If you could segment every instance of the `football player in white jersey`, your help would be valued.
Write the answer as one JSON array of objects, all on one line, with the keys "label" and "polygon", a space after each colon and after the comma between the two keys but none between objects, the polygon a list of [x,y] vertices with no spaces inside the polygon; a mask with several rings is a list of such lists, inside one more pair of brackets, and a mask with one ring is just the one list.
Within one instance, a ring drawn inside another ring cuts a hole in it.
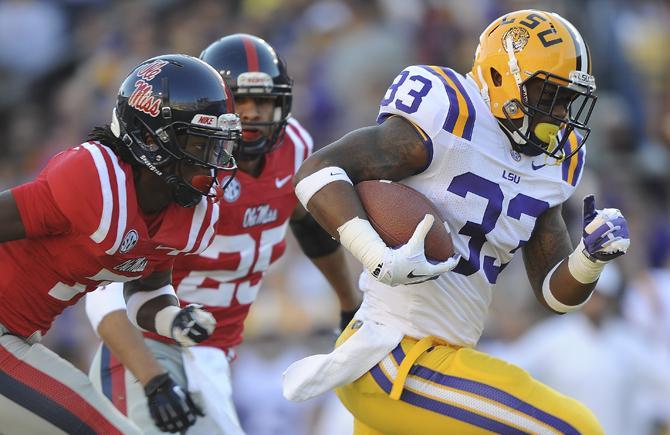
[{"label": "football player in white jersey", "polygon": [[[293,364],[284,374],[284,395],[299,402],[334,387],[343,404],[355,415],[355,434],[534,433],[603,433],[600,425],[588,408],[536,381],[519,368],[475,350],[498,277],[517,251],[522,250],[529,281],[540,303],[558,314],[579,309],[588,299],[606,263],[625,253],[629,245],[627,224],[619,209],[596,209],[594,196],[585,197],[582,241],[574,249],[561,214],[561,204],[571,196],[582,174],[589,117],[596,99],[589,50],[575,27],[557,14],[534,10],[523,10],[504,15],[489,25],[480,37],[473,68],[465,77],[444,66],[409,66],[398,75],[381,100],[377,126],[358,129],[316,153],[303,164],[296,178],[296,192],[303,206],[366,267],[359,281],[365,300],[331,354],[311,356]],[[429,215],[418,225],[410,242],[396,250],[386,245],[371,226],[352,185],[371,178],[398,181],[420,191],[436,205],[451,230],[457,257],[434,265],[426,260],[422,241],[434,218]]]}]

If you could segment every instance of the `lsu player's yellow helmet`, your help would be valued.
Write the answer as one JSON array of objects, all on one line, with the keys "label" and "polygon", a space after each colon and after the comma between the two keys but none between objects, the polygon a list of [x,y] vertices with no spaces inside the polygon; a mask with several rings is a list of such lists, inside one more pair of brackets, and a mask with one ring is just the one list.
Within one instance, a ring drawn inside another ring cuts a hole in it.
[{"label": "lsu player's yellow helmet", "polygon": [[[544,153],[559,161],[569,158],[583,145],[590,132],[587,123],[595,103],[595,79],[591,74],[591,57],[587,46],[579,33],[573,25],[558,14],[536,10],[521,10],[504,15],[492,22],[481,34],[476,52],[472,70],[468,75],[476,82],[484,99],[494,116],[500,120],[507,119],[508,123],[500,122],[522,152],[532,155]],[[566,152],[564,146],[573,131],[581,136],[580,145]],[[539,96],[529,95],[527,89],[529,82],[534,79],[541,84]],[[567,107],[566,114],[555,114],[557,101]]]}]

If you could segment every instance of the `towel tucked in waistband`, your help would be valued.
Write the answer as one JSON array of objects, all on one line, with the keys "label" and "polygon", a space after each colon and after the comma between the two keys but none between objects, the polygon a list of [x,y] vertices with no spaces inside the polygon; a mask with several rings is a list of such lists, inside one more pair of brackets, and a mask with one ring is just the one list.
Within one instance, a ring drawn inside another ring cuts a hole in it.
[{"label": "towel tucked in waistband", "polygon": [[404,336],[402,332],[390,326],[371,321],[365,321],[359,330],[338,347],[328,354],[320,354],[307,357],[291,364],[283,374],[283,394],[286,399],[298,402],[314,397],[334,388],[353,382],[368,371],[398,345]]}]

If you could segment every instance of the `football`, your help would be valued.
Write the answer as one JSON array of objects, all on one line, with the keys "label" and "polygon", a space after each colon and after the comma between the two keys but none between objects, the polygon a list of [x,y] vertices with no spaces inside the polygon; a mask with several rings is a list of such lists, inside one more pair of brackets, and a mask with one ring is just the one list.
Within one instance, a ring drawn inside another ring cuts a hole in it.
[{"label": "football", "polygon": [[423,194],[405,185],[385,180],[371,180],[358,183],[355,188],[367,214],[371,224],[388,246],[395,247],[405,244],[411,237],[416,227],[426,214],[432,214],[435,220],[425,240],[425,252],[428,259],[436,261],[445,261],[454,254],[454,247],[450,234],[443,224],[444,220],[439,211]]}]

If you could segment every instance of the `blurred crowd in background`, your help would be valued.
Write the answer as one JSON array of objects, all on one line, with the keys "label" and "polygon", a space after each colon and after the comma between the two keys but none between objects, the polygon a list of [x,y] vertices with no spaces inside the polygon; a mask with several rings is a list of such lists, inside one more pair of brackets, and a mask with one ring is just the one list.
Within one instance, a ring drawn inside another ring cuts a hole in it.
[{"label": "blurred crowd in background", "polygon": [[[469,71],[479,35],[490,21],[510,10],[536,8],[558,12],[578,27],[591,50],[599,97],[591,122],[592,132],[587,145],[587,167],[579,189],[563,210],[576,244],[580,237],[582,196],[594,191],[598,207],[620,207],[630,223],[632,244],[628,254],[608,273],[584,312],[552,318],[534,299],[519,258],[506,270],[494,300],[482,347],[526,368],[542,381],[585,402],[603,422],[608,434],[664,433],[670,424],[670,152],[670,0],[573,0],[551,1],[493,0],[227,0],[161,0],[139,1],[83,0],[0,0],[0,190],[31,179],[54,153],[82,142],[93,126],[109,123],[119,83],[138,62],[155,55],[178,52],[196,56],[212,41],[229,33],[244,32],[263,37],[287,60],[289,71],[295,80],[293,114],[314,136],[317,149],[351,130],[374,123],[379,102],[392,79],[406,64],[442,64],[463,73]],[[326,282],[293,245],[267,278],[251,313],[240,355],[233,367],[236,399],[243,427],[251,434],[350,434],[349,419],[330,396],[296,405],[281,397],[281,372],[296,358],[332,347],[339,310]],[[58,319],[45,343],[86,371],[97,341],[79,306],[75,306]]]}]

